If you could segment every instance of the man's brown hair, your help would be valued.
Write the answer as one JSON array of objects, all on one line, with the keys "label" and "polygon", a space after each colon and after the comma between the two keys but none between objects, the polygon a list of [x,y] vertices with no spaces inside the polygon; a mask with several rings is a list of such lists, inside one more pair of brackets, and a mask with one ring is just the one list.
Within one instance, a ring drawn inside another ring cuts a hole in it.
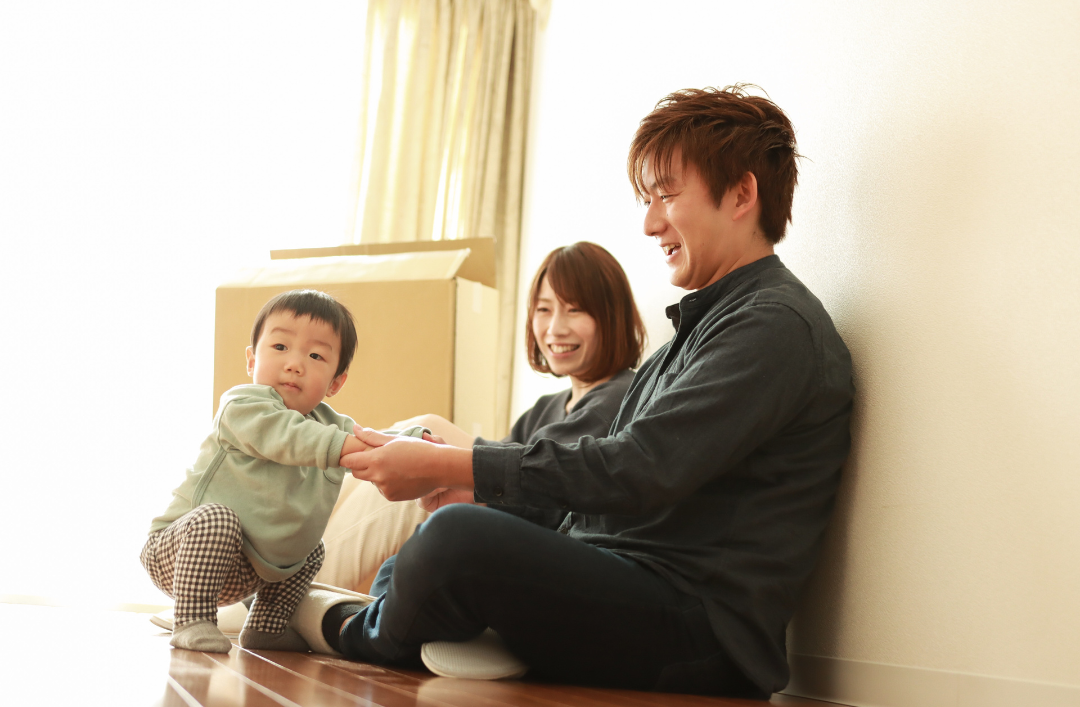
[{"label": "man's brown hair", "polygon": [[646,341],[646,332],[635,303],[626,274],[616,259],[601,246],[588,242],[579,242],[552,250],[541,264],[531,284],[526,329],[526,344],[530,366],[540,373],[552,373],[533,333],[533,321],[541,286],[545,278],[559,299],[582,310],[595,320],[598,343],[593,361],[588,370],[575,377],[587,383],[604,379],[639,364]]},{"label": "man's brown hair", "polygon": [[658,189],[669,186],[671,161],[677,153],[681,155],[683,169],[692,164],[708,186],[715,205],[719,205],[724,194],[750,172],[756,177],[761,208],[760,225],[767,240],[775,244],[784,238],[787,223],[791,221],[792,202],[798,174],[795,132],[791,122],[779,107],[767,98],[749,95],[745,89],[758,87],[748,84],[738,84],[724,88],[684,89],[668,95],[642,120],[631,145],[627,164],[628,174],[639,200],[649,197],[642,177],[646,162],[651,162]]}]

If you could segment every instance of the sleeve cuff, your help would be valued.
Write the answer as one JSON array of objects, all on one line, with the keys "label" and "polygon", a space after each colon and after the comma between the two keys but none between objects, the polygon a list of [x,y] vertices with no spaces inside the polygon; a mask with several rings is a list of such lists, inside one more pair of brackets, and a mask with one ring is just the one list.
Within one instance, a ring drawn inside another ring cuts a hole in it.
[{"label": "sleeve cuff", "polygon": [[340,429],[335,430],[328,449],[325,468],[340,467],[340,457],[345,442],[349,434]]},{"label": "sleeve cuff", "polygon": [[520,446],[497,446],[475,445],[472,450],[474,489],[474,500],[483,504],[516,506],[527,505],[523,502],[521,484],[521,461],[525,448]]}]

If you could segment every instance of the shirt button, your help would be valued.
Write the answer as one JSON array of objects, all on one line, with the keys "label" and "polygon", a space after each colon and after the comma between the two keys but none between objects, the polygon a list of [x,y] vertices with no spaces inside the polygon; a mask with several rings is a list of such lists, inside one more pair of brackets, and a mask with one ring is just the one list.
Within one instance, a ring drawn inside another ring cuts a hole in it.
[{"label": "shirt button", "polygon": [[501,487],[497,487],[493,489],[493,491],[496,497],[502,497],[503,495],[503,490]]}]

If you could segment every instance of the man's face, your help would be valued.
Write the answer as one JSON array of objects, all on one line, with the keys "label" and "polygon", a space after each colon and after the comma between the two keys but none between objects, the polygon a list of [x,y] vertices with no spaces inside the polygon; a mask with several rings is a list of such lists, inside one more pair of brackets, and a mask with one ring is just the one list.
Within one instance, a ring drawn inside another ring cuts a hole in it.
[{"label": "man's face", "polygon": [[646,163],[643,175],[647,193],[647,210],[644,221],[644,233],[654,239],[664,252],[665,260],[671,270],[671,283],[683,289],[696,290],[706,287],[721,278],[741,256],[743,248],[741,240],[734,232],[731,212],[735,201],[734,190],[728,192],[719,206],[715,204],[703,179],[691,164],[683,168],[680,154],[676,153],[672,158],[667,187],[662,189],[657,185],[651,161]]},{"label": "man's face", "polygon": [[346,374],[335,377],[340,354],[340,338],[328,323],[306,316],[298,317],[289,312],[276,312],[267,317],[256,345],[247,349],[248,374],[252,376],[254,383],[272,387],[282,398],[287,408],[307,415],[326,397],[334,395],[344,383]]}]

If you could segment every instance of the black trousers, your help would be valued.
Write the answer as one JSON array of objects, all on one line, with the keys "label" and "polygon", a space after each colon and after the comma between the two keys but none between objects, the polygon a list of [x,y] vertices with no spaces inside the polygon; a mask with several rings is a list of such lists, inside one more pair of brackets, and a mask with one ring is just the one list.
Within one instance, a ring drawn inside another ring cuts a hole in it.
[{"label": "black trousers", "polygon": [[530,666],[530,676],[561,682],[634,689],[765,698],[769,697],[748,681],[715,639],[700,600],[676,590],[656,573],[633,561],[493,509],[461,504],[442,508],[422,524],[397,555],[382,565],[371,592],[379,599],[361,610],[336,638],[344,655],[375,663],[416,664],[422,643],[439,640],[462,641],[475,637],[488,626],[495,630],[513,653]]}]

